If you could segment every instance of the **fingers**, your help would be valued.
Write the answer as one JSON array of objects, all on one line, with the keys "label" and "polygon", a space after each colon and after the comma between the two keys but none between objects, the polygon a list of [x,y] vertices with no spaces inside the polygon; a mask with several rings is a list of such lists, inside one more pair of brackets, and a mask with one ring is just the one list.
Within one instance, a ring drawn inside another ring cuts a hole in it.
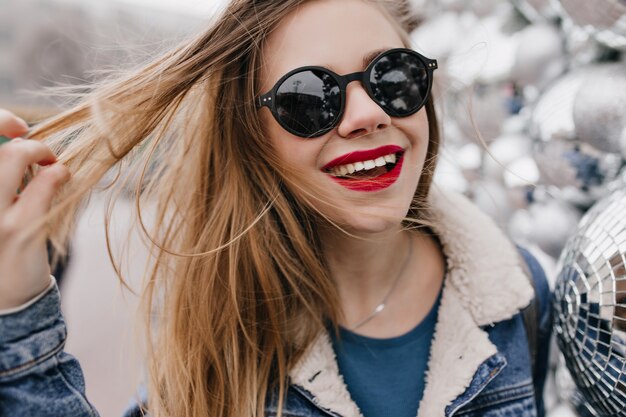
[{"label": "fingers", "polygon": [[19,199],[15,204],[14,208],[22,219],[33,219],[41,217],[48,212],[50,208],[55,195],[58,191],[71,177],[70,172],[65,166],[60,163],[55,163],[47,167],[41,169],[20,195]]},{"label": "fingers", "polygon": [[[11,213],[7,212],[10,217],[17,220],[29,222],[44,215],[50,208],[54,196],[59,189],[70,177],[69,170],[61,164],[56,162],[56,157],[50,148],[42,143],[34,140],[25,140],[17,137],[28,133],[28,126],[25,122],[6,110],[0,109],[0,135],[15,139],[0,146],[0,210],[10,209]],[[33,164],[37,164],[48,167],[41,169],[17,199],[17,190],[22,184],[23,177],[27,168]]]},{"label": "fingers", "polygon": [[25,135],[28,131],[28,125],[21,119],[17,117],[11,113],[3,109],[0,109],[0,135],[6,136],[12,138]]},{"label": "fingers", "polygon": [[0,210],[1,210],[11,205],[15,199],[16,191],[21,184],[26,170],[31,164],[48,165],[56,162],[56,157],[49,147],[40,142],[33,140],[24,140],[18,138],[0,146]]}]

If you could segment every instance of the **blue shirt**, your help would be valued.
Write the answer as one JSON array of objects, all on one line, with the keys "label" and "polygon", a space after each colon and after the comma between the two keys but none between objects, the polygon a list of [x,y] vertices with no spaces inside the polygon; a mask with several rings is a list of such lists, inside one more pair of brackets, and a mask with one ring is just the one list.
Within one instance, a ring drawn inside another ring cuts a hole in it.
[{"label": "blue shirt", "polygon": [[340,341],[336,337],[334,331],[330,332],[339,368],[352,398],[360,409],[364,417],[415,417],[423,394],[429,353],[436,322],[441,291],[435,303],[423,321],[407,333],[397,337],[381,339],[362,336],[340,327]]}]

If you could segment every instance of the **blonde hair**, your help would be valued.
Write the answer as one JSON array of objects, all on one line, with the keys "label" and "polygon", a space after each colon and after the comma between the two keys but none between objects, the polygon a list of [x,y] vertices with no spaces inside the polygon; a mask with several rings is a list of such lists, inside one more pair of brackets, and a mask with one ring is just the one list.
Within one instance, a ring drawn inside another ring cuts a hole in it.
[{"label": "blonde hair", "polygon": [[[335,286],[324,263],[315,229],[322,219],[290,192],[265,137],[255,104],[263,41],[284,17],[307,0],[234,0],[205,33],[128,75],[95,86],[74,108],[38,126],[31,137],[46,140],[74,176],[61,192],[49,216],[52,240],[61,253],[72,231],[77,214],[96,185],[111,171],[118,173],[110,184],[119,186],[137,174],[136,203],[140,225],[152,244],[154,260],[143,288],[148,347],[149,413],[155,417],[226,417],[262,415],[267,394],[277,392],[278,405],[284,402],[289,371],[329,320],[335,324],[340,312]],[[432,99],[427,104],[430,132],[428,155],[408,218],[418,219],[431,183],[439,144],[438,126]],[[407,30],[412,28],[407,3],[390,0],[369,1],[382,6],[390,18],[402,25],[403,38],[408,45]],[[142,221],[140,203],[144,199],[156,202],[155,227],[149,231]]]}]

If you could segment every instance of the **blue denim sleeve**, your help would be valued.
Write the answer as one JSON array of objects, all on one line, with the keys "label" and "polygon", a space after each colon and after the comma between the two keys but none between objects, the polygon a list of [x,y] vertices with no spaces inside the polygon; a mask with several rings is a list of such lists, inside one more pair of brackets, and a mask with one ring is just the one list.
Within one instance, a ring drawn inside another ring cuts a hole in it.
[{"label": "blue denim sleeve", "polygon": [[33,304],[22,310],[0,316],[0,417],[18,416],[75,417],[98,416],[97,410],[85,398],[85,386],[82,371],[77,360],[63,351],[66,338],[66,327],[60,310],[60,297],[58,289],[54,284],[43,297]]},{"label": "blue denim sleeve", "polygon": [[552,294],[549,287],[546,276],[540,264],[530,252],[523,248],[518,248],[528,266],[532,278],[534,282],[536,296],[538,299],[538,311],[539,317],[538,338],[537,342],[538,346],[535,366],[537,370],[537,377],[534,382],[535,390],[537,394],[537,409],[539,417],[545,416],[545,409],[543,395],[545,382],[549,366],[549,356],[550,342],[552,330]]}]

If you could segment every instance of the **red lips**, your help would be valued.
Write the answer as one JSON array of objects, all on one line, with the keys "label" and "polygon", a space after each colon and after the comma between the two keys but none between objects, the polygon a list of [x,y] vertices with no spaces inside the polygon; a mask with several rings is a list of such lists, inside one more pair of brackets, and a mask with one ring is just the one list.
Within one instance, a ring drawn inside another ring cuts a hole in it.
[{"label": "red lips", "polygon": [[379,157],[395,153],[404,152],[403,148],[396,145],[387,145],[371,150],[350,152],[331,161],[322,168],[324,170],[329,170],[335,166],[375,159]]},{"label": "red lips", "polygon": [[392,185],[400,176],[404,160],[403,149],[395,145],[388,145],[371,150],[351,152],[333,160],[324,166],[323,170],[329,170],[336,166],[369,160],[373,160],[380,157],[394,153],[399,155],[395,166],[388,172],[373,178],[365,178],[361,179],[355,178],[346,178],[338,177],[328,174],[332,179],[340,185],[352,191],[371,192],[382,190]]}]

